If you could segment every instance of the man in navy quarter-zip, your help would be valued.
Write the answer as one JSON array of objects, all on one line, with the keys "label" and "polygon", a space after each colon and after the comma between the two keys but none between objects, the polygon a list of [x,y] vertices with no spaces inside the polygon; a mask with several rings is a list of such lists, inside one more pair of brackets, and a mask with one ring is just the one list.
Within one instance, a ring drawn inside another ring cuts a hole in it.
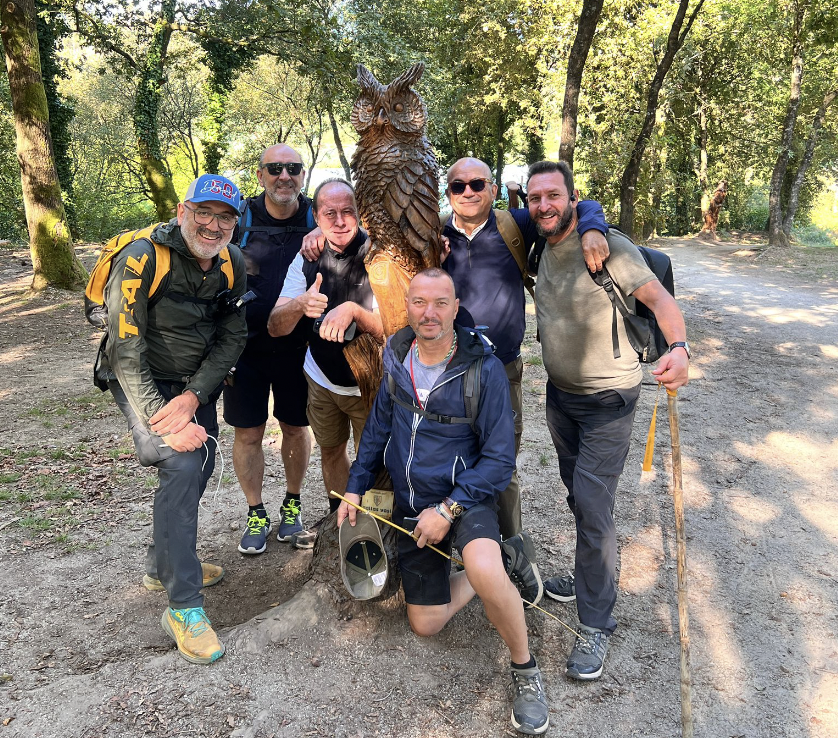
[{"label": "man in navy quarter-zip", "polygon": [[[453,211],[442,232],[449,240],[449,248],[442,266],[452,277],[461,304],[457,322],[463,325],[487,325],[486,334],[497,347],[496,354],[504,365],[510,384],[510,395],[515,418],[515,451],[517,457],[523,428],[522,387],[523,365],[521,346],[525,331],[525,300],[523,275],[504,230],[509,229],[519,241],[520,253],[525,262],[527,250],[532,247],[537,237],[536,228],[526,209],[512,209],[507,212],[492,210],[498,190],[487,164],[475,157],[457,160],[448,171],[446,193]],[[582,249],[586,261],[593,270],[599,268],[609,252],[604,236],[608,230],[601,208],[595,201],[579,202],[579,232],[582,236]],[[501,534],[506,538],[522,533],[521,497],[516,473],[499,500],[499,518]]]},{"label": "man in navy quarter-zip", "polygon": [[[408,325],[390,338],[384,353],[384,377],[362,435],[357,457],[350,471],[345,497],[357,504],[371,486],[383,462],[391,476],[394,488],[393,522],[414,531],[414,539],[403,536],[398,541],[399,564],[410,626],[418,636],[434,636],[476,595],[480,597],[488,617],[510,650],[513,692],[512,725],[524,734],[542,734],[549,726],[549,710],[538,667],[529,649],[524,611],[517,589],[505,574],[526,580],[534,577],[528,547],[520,535],[501,543],[496,500],[509,483],[515,466],[514,423],[505,368],[493,354],[492,347],[478,332],[453,324],[459,305],[450,276],[440,269],[427,269],[412,279],[407,298]],[[461,553],[466,570],[450,574],[450,561],[425,546],[434,543],[449,553],[454,545]],[[343,502],[338,510],[338,524],[355,524],[356,511]]]}]

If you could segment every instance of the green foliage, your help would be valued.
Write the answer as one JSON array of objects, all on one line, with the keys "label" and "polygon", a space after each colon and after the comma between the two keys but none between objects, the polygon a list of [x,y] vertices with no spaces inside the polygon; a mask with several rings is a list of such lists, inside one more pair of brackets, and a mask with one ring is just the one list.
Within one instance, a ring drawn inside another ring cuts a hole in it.
[{"label": "green foliage", "polygon": [[16,154],[15,133],[7,75],[0,75],[0,238],[18,242],[26,240],[26,223],[23,206],[20,171]]}]

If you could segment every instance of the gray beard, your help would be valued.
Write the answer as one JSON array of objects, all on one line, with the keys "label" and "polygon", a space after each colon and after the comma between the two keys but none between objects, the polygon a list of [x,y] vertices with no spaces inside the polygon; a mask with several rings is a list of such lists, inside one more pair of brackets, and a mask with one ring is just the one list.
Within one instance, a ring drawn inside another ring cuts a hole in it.
[{"label": "gray beard", "polygon": [[266,196],[275,204],[279,206],[285,206],[297,200],[299,192],[293,189],[283,189],[279,191],[274,189],[272,190],[266,190]]}]

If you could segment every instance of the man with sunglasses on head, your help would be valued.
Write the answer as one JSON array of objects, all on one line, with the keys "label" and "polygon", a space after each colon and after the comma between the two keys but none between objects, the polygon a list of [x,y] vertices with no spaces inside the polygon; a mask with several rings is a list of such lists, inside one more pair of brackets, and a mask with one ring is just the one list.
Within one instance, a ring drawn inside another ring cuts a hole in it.
[{"label": "man with sunglasses on head", "polygon": [[303,239],[314,226],[310,201],[301,193],[306,173],[300,154],[286,143],[269,146],[262,154],[256,174],[263,191],[256,197],[247,199],[237,237],[247,266],[247,284],[257,297],[247,307],[248,342],[224,391],[224,420],[234,428],[233,464],[249,507],[246,526],[237,550],[244,554],[256,555],[265,552],[272,524],[263,500],[265,459],[262,445],[268,418],[269,398],[273,395],[273,415],[277,419],[282,436],[280,449],[285,473],[286,494],[280,507],[277,539],[306,549],[313,546],[314,536],[303,528],[300,493],[312,449],[306,413],[308,387],[303,371],[308,335],[302,325],[283,337],[270,337],[267,328],[268,317],[283,287],[289,267],[300,250]]},{"label": "man with sunglasses on head", "polygon": [[176,218],[153,229],[148,238],[140,238],[125,246],[113,259],[104,295],[108,321],[106,343],[96,377],[105,380],[128,423],[140,464],[158,468],[159,485],[154,494],[153,543],[148,550],[144,583],[149,590],[166,590],[169,604],[162,616],[162,627],[175,641],[182,656],[192,663],[211,663],[225,652],[204,611],[202,588],[217,583],[224,573],[221,567],[200,563],[196,551],[199,501],[214,467],[218,433],[216,406],[224,377],[239,357],[247,339],[244,313],[235,305],[246,290],[245,264],[237,247],[229,245],[238,219],[241,196],[236,186],[224,177],[205,173],[190,184],[183,202],[178,204]]},{"label": "man with sunglasses on head", "polygon": [[[523,428],[522,387],[523,365],[521,346],[526,328],[524,282],[521,270],[502,232],[499,218],[505,215],[492,210],[499,189],[493,181],[489,166],[477,158],[463,158],[454,163],[448,171],[446,193],[453,212],[443,228],[443,235],[449,239],[443,266],[453,279],[460,302],[458,321],[461,325],[487,326],[485,333],[496,346],[496,355],[504,365],[510,385],[510,396],[515,417],[515,454],[519,452]],[[592,268],[599,268],[609,252],[603,233],[608,231],[601,207],[595,202],[579,203],[580,220],[579,227],[585,259]],[[498,499],[500,531],[504,539],[518,538],[531,548],[527,533],[523,532],[520,491],[516,470],[510,484]],[[532,247],[538,235],[527,209],[513,209],[509,211],[518,230],[515,236],[522,238],[526,252]],[[522,597],[535,603],[540,592],[540,580],[520,584]]]}]

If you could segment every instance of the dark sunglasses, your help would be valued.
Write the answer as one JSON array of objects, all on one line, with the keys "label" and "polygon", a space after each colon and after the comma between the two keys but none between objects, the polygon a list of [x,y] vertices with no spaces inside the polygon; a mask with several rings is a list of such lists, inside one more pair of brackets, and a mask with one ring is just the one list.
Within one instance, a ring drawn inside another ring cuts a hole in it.
[{"label": "dark sunglasses", "polygon": [[451,194],[459,195],[463,195],[467,186],[471,188],[472,192],[477,193],[482,192],[488,183],[492,181],[484,178],[479,178],[466,182],[455,180],[448,184]]},{"label": "dark sunglasses", "polygon": [[263,168],[267,170],[270,175],[275,176],[279,176],[284,169],[288,172],[289,176],[296,176],[300,174],[303,168],[303,164],[299,162],[272,162],[263,164]]}]

